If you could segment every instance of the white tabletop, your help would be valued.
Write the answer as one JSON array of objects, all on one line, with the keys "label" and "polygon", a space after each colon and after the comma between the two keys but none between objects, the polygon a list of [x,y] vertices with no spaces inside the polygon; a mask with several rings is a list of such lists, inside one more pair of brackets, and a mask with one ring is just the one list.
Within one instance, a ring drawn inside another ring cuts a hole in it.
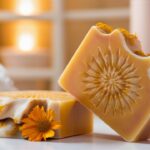
[{"label": "white tabletop", "polygon": [[9,139],[1,138],[0,141],[0,150],[150,150],[150,141],[144,141],[137,143],[129,143],[124,141],[111,129],[103,123],[98,119],[96,117],[94,127],[94,131],[92,134],[79,136],[72,137],[59,140],[53,140],[45,142],[31,142],[26,140],[20,139]]}]

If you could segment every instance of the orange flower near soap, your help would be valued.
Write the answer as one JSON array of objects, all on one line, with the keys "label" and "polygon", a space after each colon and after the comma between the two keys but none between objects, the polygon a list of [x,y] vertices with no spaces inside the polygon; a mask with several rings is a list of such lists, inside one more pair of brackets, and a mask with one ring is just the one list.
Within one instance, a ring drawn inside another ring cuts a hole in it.
[{"label": "orange flower near soap", "polygon": [[91,28],[84,39],[59,79],[59,83],[62,88],[76,97],[80,102],[82,104],[88,108],[103,120],[107,124],[123,137],[126,141],[134,141],[146,139],[149,137],[150,133],[150,117],[149,119],[150,111],[150,99],[149,101],[150,93],[149,95],[150,87],[150,59],[142,50],[140,42],[137,36],[128,32],[127,30],[121,28],[115,29],[107,25],[102,23],[98,23],[97,25],[91,27]]},{"label": "orange flower near soap", "polygon": [[21,130],[22,137],[27,139],[31,141],[38,141],[50,139],[59,139],[72,136],[86,134],[92,132],[93,124],[93,115],[88,109],[83,106],[70,94],[65,92],[55,91],[17,91],[15,92],[0,92],[0,137],[11,137],[20,138],[20,132]]},{"label": "orange flower near soap", "polygon": [[37,105],[30,113],[27,118],[22,119],[22,122],[23,124],[20,129],[21,129],[22,135],[24,138],[28,138],[31,141],[40,141],[44,139],[45,141],[48,138],[53,138],[55,134],[55,130],[57,130],[61,127],[60,123],[56,122],[54,119],[54,111],[50,109],[47,112],[45,111],[43,105],[41,108]]}]

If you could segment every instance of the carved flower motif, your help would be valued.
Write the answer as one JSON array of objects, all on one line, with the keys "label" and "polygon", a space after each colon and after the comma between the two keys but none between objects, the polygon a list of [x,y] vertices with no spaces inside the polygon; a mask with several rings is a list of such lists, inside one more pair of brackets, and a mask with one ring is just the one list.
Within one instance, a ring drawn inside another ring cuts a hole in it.
[{"label": "carved flower motif", "polygon": [[120,54],[120,50],[119,50],[115,53],[114,53],[109,49],[105,51],[102,51],[102,49],[98,48],[98,52],[97,56],[93,56],[91,60],[88,64],[88,68],[85,74],[83,82],[85,83],[85,86],[84,93],[88,95],[91,102],[94,106],[99,107],[105,112],[103,113],[110,112],[114,114],[117,113],[124,113],[124,111],[128,110],[132,111],[132,104],[134,104],[139,98],[139,96],[138,91],[142,88],[139,84],[140,78],[137,73],[134,64],[130,63],[129,62],[129,58],[124,56]]}]

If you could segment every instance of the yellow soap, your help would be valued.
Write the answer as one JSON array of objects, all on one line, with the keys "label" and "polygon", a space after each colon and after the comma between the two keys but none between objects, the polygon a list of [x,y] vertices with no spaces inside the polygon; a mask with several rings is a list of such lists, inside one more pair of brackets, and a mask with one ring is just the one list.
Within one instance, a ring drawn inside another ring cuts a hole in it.
[{"label": "yellow soap", "polygon": [[[39,106],[43,106],[46,110],[50,109],[54,111],[55,115],[55,120],[60,123],[61,127],[56,132],[54,138],[62,138],[76,135],[85,134],[86,134],[92,131],[93,121],[93,117],[91,112],[90,112],[83,106],[72,96],[69,94],[65,92],[45,91],[22,91],[20,92],[1,92],[0,95],[0,104],[1,108],[0,113],[0,123],[2,123],[6,125],[4,126],[0,126],[0,136],[3,137],[15,137],[18,133],[18,129],[17,131],[14,124],[18,125],[22,123],[22,119],[26,117],[31,111],[34,107]],[[10,121],[4,122],[9,118]],[[10,133],[12,134],[8,135],[6,135]]]},{"label": "yellow soap", "polygon": [[74,55],[62,74],[59,80],[59,83],[62,88],[76,97],[80,102],[82,104],[88,108],[98,116],[106,123],[123,137],[126,141],[135,141],[145,139],[150,136],[150,57],[144,55],[142,51],[141,46],[137,37],[129,33],[125,30],[121,29],[113,29],[106,25],[100,24],[95,25],[97,26],[92,26]]}]

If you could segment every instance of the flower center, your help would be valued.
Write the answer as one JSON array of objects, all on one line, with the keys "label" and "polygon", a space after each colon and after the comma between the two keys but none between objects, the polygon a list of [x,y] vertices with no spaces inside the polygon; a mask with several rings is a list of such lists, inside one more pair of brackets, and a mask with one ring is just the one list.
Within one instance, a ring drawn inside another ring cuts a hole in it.
[{"label": "flower center", "polygon": [[112,94],[117,93],[122,90],[123,90],[123,87],[121,86],[120,85],[121,82],[123,85],[124,81],[122,80],[121,80],[120,76],[119,76],[117,71],[116,70],[112,70],[112,72],[108,71],[105,72],[101,74],[100,81],[100,83],[102,83],[104,90],[108,91]]},{"label": "flower center", "polygon": [[39,131],[41,132],[45,132],[49,130],[51,125],[49,121],[45,120],[47,121],[41,121],[37,124],[39,125],[37,126]]},{"label": "flower center", "polygon": [[115,84],[115,79],[114,78],[110,79],[112,78],[108,79],[108,85],[112,85]]}]

